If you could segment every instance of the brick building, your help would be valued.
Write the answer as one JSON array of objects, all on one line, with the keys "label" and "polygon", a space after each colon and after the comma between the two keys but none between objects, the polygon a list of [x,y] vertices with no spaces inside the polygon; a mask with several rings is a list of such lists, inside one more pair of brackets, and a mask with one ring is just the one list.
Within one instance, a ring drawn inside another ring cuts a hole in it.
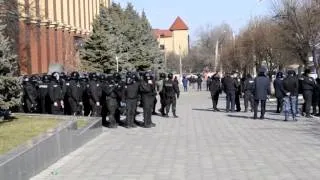
[{"label": "brick building", "polygon": [[63,64],[66,70],[72,70],[77,68],[79,64],[79,57],[78,48],[81,44],[84,38],[93,30],[91,25],[95,17],[99,12],[100,4],[107,7],[111,4],[110,0],[16,0],[18,4],[17,8],[21,15],[19,18],[18,27],[19,27],[18,34],[15,38],[17,42],[16,48],[18,52],[21,74],[47,73],[50,64]]}]

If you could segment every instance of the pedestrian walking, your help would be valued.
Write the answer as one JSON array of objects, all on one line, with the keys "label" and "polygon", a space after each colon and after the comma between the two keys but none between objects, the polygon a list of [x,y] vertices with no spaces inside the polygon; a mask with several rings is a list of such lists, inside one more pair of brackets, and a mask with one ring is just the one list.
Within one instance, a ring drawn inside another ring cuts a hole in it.
[{"label": "pedestrian walking", "polygon": [[187,92],[188,90],[188,80],[185,75],[184,77],[183,75],[182,83],[184,88],[184,92]]}]

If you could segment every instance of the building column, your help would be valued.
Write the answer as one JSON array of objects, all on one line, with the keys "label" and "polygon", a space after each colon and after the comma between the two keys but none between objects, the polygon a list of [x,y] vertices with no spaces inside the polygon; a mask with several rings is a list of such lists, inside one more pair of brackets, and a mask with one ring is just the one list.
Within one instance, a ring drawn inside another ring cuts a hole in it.
[{"label": "building column", "polygon": [[25,75],[23,74],[28,74],[27,63],[27,54],[26,47],[27,49],[26,38],[26,24],[22,21],[20,19],[19,24],[19,38],[18,49],[19,47],[18,53],[20,68],[20,74]]},{"label": "building column", "polygon": [[48,28],[48,35],[49,49],[48,47],[49,55],[49,65],[56,62],[55,51],[56,47],[55,46],[56,42],[55,44],[55,27],[51,25]]},{"label": "building column", "polygon": [[56,51],[57,63],[62,64],[63,64],[64,61],[63,56],[62,43],[63,43],[62,39],[63,41],[63,36],[62,27],[57,27],[56,32]]},{"label": "building column", "polygon": [[40,24],[40,47],[41,60],[40,58],[41,64],[41,73],[44,73],[48,72],[48,66],[50,57],[49,56],[47,52],[48,52],[48,45],[47,47],[48,41],[48,28],[44,25],[46,24]]}]

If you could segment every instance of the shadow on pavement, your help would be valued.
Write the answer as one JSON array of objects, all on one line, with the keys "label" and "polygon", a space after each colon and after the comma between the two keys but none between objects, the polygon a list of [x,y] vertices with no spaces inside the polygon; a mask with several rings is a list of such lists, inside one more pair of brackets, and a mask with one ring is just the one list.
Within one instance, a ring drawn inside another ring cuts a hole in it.
[{"label": "shadow on pavement", "polygon": [[[234,118],[250,119],[254,120],[253,117],[254,116],[239,115],[233,114],[229,114],[226,116]],[[271,117],[266,117],[263,119],[262,120],[266,120],[279,121],[284,121],[280,119],[269,118]],[[255,119],[257,120],[261,120],[260,118]]]}]

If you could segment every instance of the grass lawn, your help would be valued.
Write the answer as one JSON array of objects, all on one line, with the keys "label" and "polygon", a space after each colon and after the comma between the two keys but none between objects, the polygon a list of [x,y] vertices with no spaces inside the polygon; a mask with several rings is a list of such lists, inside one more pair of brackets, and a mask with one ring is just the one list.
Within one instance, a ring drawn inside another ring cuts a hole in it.
[{"label": "grass lawn", "polygon": [[55,118],[47,117],[35,116],[20,115],[14,117],[16,118],[11,121],[6,121],[0,122],[0,155],[5,153],[9,151],[27,141],[31,139],[52,128],[54,128],[62,121]]},{"label": "grass lawn", "polygon": [[77,128],[80,129],[88,125],[89,121],[88,123],[88,120],[81,118],[78,120],[77,121]]}]

